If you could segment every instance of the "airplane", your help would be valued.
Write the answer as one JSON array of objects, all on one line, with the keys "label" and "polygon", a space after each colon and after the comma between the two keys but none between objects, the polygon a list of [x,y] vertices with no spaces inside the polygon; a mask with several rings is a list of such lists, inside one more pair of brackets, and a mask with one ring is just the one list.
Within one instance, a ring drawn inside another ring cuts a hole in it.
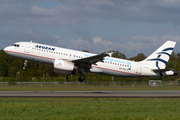
[{"label": "airplane", "polygon": [[138,62],[122,59],[111,57],[109,57],[109,54],[104,53],[100,54],[96,54],[90,53],[74,50],[48,45],[37,43],[35,43],[31,41],[32,42],[17,42],[12,45],[5,48],[4,47],[4,52],[12,56],[25,60],[24,67],[26,66],[27,60],[46,64],[53,65],[54,71],[55,72],[63,74],[74,74],[76,71],[80,73],[80,77],[78,78],[79,82],[83,82],[85,78],[84,72],[91,73],[105,74],[106,75],[121,77],[149,77],[158,76],[175,75],[177,74],[174,70],[169,68],[165,69],[166,66],[173,50],[176,44],[176,42],[172,41],[168,41],[166,42],[148,57],[145,60]]}]

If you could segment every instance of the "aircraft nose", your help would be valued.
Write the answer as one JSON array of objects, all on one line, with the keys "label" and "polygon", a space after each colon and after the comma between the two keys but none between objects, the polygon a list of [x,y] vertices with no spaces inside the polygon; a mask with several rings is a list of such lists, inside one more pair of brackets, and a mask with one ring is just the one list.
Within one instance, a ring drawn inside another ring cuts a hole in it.
[{"label": "aircraft nose", "polygon": [[9,46],[4,48],[4,52],[7,53],[9,50],[10,52],[10,47]]},{"label": "aircraft nose", "polygon": [[9,47],[5,47],[4,50],[4,52],[8,50],[7,48]]}]

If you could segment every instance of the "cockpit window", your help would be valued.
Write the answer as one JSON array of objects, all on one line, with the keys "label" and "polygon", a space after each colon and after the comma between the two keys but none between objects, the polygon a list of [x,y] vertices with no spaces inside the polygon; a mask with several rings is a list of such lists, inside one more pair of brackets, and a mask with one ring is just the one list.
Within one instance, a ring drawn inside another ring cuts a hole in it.
[{"label": "cockpit window", "polygon": [[13,44],[14,47],[19,47],[19,44]]}]

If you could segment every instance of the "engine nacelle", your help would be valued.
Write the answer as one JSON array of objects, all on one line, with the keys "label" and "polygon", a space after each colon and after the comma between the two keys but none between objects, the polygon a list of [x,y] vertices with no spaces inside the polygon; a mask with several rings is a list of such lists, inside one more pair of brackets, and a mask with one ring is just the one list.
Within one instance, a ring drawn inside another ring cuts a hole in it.
[{"label": "engine nacelle", "polygon": [[60,59],[55,59],[54,64],[54,72],[60,73],[63,74],[70,74],[74,71],[75,71],[74,63]]}]

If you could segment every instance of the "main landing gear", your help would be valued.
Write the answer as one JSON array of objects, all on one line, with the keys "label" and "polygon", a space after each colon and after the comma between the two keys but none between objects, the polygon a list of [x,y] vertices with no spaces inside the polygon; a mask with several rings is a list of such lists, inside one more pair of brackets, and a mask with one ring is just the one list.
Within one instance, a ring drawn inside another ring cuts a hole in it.
[{"label": "main landing gear", "polygon": [[85,78],[85,75],[84,74],[80,74],[82,75],[78,78],[79,82],[83,82]]},{"label": "main landing gear", "polygon": [[85,78],[85,75],[82,73],[84,73],[84,69],[85,69],[83,65],[78,68],[78,72],[80,73],[80,77],[78,78],[79,82],[83,82]]}]

